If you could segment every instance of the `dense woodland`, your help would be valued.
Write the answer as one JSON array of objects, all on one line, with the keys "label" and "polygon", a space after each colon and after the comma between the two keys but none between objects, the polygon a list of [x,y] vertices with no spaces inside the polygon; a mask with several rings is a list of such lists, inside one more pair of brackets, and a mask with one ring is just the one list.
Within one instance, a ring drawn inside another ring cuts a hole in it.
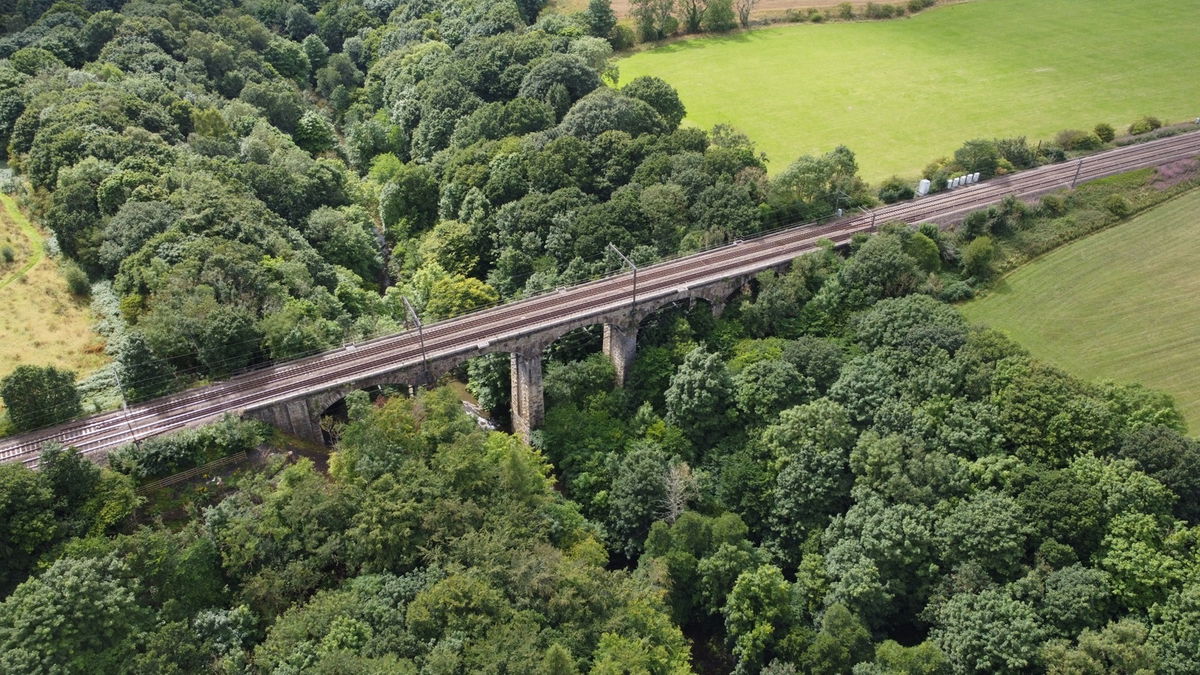
[{"label": "dense woodland", "polygon": [[[643,324],[633,374],[620,389],[591,332],[572,333],[551,350],[546,378],[547,420],[531,447],[504,433],[480,431],[448,388],[407,397],[351,395],[327,468],[280,454],[178,509],[158,509],[134,491],[138,483],[272,440],[259,424],[234,421],[120,450],[100,469],[67,448],[47,447],[40,472],[0,465],[0,672],[794,673],[1195,672],[1200,658],[1200,453],[1169,398],[1134,385],[1082,383],[1036,360],[995,332],[967,326],[952,306],[991,274],[991,238],[1023,227],[1029,210],[1013,201],[972,218],[958,235],[903,226],[798,260],[788,274],[764,273],[717,318],[706,305],[670,308]],[[544,12],[538,0],[131,2],[22,2],[8,6],[0,46],[0,131],[15,178],[8,185],[54,234],[55,248],[90,281],[122,390],[131,400],[404,326],[406,297],[428,321],[616,270],[609,242],[643,262],[875,201],[847,148],[800,159],[768,179],[764,157],[736,130],[680,128],[685,111],[673,89],[653,77],[615,87],[612,11],[600,0],[576,16]],[[1000,172],[1062,158],[1059,147],[978,140],[927,170]],[[507,402],[507,363],[480,358],[462,373],[483,405],[502,415]],[[62,374],[27,372],[26,390],[52,389]],[[78,413],[78,393],[47,409]],[[1039,208],[1057,214],[1070,205],[1057,195]],[[879,198],[903,198],[903,185],[889,183]],[[115,378],[81,387],[114,392]]]}]

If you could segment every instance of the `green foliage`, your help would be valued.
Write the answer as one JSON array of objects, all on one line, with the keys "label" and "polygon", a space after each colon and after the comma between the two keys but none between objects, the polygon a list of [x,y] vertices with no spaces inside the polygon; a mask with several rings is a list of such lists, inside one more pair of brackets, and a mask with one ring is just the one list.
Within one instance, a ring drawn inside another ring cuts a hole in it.
[{"label": "green foliage", "polygon": [[868,673],[907,673],[911,675],[943,675],[950,672],[949,664],[944,654],[936,644],[928,641],[909,647],[903,646],[893,640],[887,640],[875,646],[875,658],[871,668],[864,671]]},{"label": "green foliage", "polygon": [[588,6],[584,16],[584,21],[590,35],[601,38],[609,38],[617,24],[617,18],[611,6],[611,0],[589,0]]},{"label": "green foliage", "polygon": [[226,417],[219,422],[192,430],[186,430],[158,436],[133,444],[120,447],[110,453],[108,458],[109,464],[114,470],[140,480],[163,477],[241,451],[251,451],[265,439],[267,427],[259,421],[242,421],[232,417]]},{"label": "green foliage", "polygon": [[981,280],[988,280],[994,273],[995,246],[991,238],[987,236],[981,236],[972,240],[963,250],[961,259],[963,272],[969,277]]},{"label": "green foliage", "polygon": [[783,640],[791,623],[790,588],[778,567],[765,565],[756,569],[744,572],[737,579],[723,611],[726,631],[733,655],[738,658],[739,672],[753,672],[770,661],[778,644]]},{"label": "green foliage", "polygon": [[1159,659],[1153,646],[1146,643],[1148,631],[1144,625],[1132,618],[1107,625],[1102,631],[1085,630],[1079,636],[1075,646],[1064,640],[1049,642],[1043,649],[1042,657],[1049,673],[1084,672],[1153,672],[1159,668]]},{"label": "green foliage", "polygon": [[[1145,667],[1152,647],[1168,665],[1194,663],[1195,452],[1169,399],[1136,387],[1083,384],[1040,365],[995,334],[969,330],[954,311],[930,298],[962,292],[929,276],[971,257],[937,228],[886,227],[881,235],[799,259],[786,274],[763,273],[718,321],[703,306],[647,319],[627,387],[613,390],[611,363],[560,344],[546,373],[547,418],[536,451],[508,434],[481,431],[448,389],[402,397],[352,395],[327,472],[281,455],[163,495],[146,518],[134,484],[263,443],[261,426],[230,421],[114,451],[100,470],[71,449],[47,448],[38,474],[15,466],[0,472],[5,603],[0,609],[0,671],[185,672],[688,672],[693,664],[740,672],[928,672],[1031,669],[1054,663]],[[593,0],[582,15],[540,14],[542,1],[429,0],[423,3],[274,4],[93,7],[23,5],[9,13],[8,67],[0,67],[0,134],[67,258],[121,300],[110,347],[127,398],[143,401],[196,379],[325,348],[403,321],[402,294],[429,320],[600,275],[609,241],[643,261],[734,239],[786,220],[817,217],[874,203],[849,149],[804,157],[770,180],[764,155],[732,128],[683,128],[680,95],[662,79],[640,76],[618,91],[610,46],[629,46],[607,0]],[[635,2],[634,25],[654,40],[685,28],[721,31],[748,21],[753,2]],[[1061,157],[1061,152],[1012,138],[971,142],[934,172],[991,166],[999,173]],[[467,365],[471,390],[504,421],[510,365],[503,354]],[[975,236],[1037,235],[1021,203],[1013,200],[971,219]],[[1103,196],[1074,195],[1107,219]],[[880,197],[902,198],[910,188],[891,181]],[[1134,614],[1146,630],[1105,624]],[[866,16],[896,14],[894,6],[868,5]]]},{"label": "green foliage", "polygon": [[738,21],[735,15],[733,0],[707,0],[702,21],[702,26],[706,32],[719,33],[728,32],[738,26]]},{"label": "green foliage", "polygon": [[646,102],[659,114],[666,123],[667,130],[675,130],[686,114],[686,109],[680,100],[677,93],[669,84],[658,78],[644,76],[633,80],[622,88],[621,92],[626,96]]},{"label": "green foliage", "polygon": [[68,290],[78,298],[85,298],[89,296],[91,292],[91,283],[86,273],[80,266],[72,261],[68,261],[63,264],[63,275],[67,283]]},{"label": "green foliage", "polygon": [[1113,215],[1119,218],[1123,218],[1129,215],[1132,209],[1131,205],[1127,199],[1120,195],[1112,195],[1104,201],[1104,207]]},{"label": "green foliage", "polygon": [[734,412],[729,404],[733,395],[733,383],[725,366],[721,361],[719,355],[706,352],[703,348],[697,347],[686,355],[682,364],[671,380],[665,395],[667,421],[680,427],[697,443],[712,442],[716,435],[724,432]]},{"label": "green foliage", "polygon": [[380,192],[380,218],[389,235],[397,239],[426,230],[431,227],[436,216],[437,202],[437,187],[433,174],[424,166],[408,165],[395,174]]},{"label": "green foliage", "polygon": [[149,626],[147,611],[137,603],[138,583],[127,578],[128,571],[122,563],[113,559],[85,559],[61,558],[43,573],[19,586],[0,606],[0,662],[6,671],[80,671],[92,669],[112,671],[121,668],[134,653],[138,636]]},{"label": "green foliage", "polygon": [[951,665],[956,671],[971,672],[1016,673],[1032,666],[1037,658],[1042,629],[1031,607],[1026,603],[1014,599],[1002,590],[993,589],[975,593],[957,593],[940,609],[931,637],[946,655]]},{"label": "green foliage", "polygon": [[1098,149],[1104,142],[1101,138],[1098,133],[1091,133],[1079,130],[1065,130],[1058,133],[1055,138],[1055,144],[1068,151],[1091,150]]},{"label": "green foliage", "polygon": [[996,173],[1000,156],[995,143],[984,139],[977,139],[965,142],[954,154],[954,160],[964,173],[980,173],[982,178],[989,178]]},{"label": "green foliage", "polygon": [[425,307],[425,314],[433,320],[460,315],[474,309],[493,304],[499,300],[499,295],[491,286],[477,279],[457,274],[444,277],[436,281],[430,289],[428,301]]},{"label": "green foliage", "polygon": [[1094,128],[1093,132],[1102,142],[1107,143],[1111,142],[1115,137],[1115,129],[1109,123],[1099,123]]},{"label": "green foliage", "polygon": [[0,550],[3,562],[3,571],[0,577],[0,587],[7,591],[22,580],[44,545],[52,541],[55,536],[55,495],[41,476],[21,465],[5,464],[0,467]]},{"label": "green foliage", "polygon": [[858,167],[853,151],[844,146],[840,146],[822,156],[802,156],[771,181],[771,203],[793,220],[813,220],[830,216],[839,209],[850,210],[872,203],[867,186],[857,175]]},{"label": "green foliage", "polygon": [[950,564],[957,565],[973,562],[998,578],[1008,577],[1016,570],[1025,553],[1027,530],[1024,514],[1017,502],[1010,497],[992,492],[982,492],[961,503],[941,519],[937,526],[937,532],[943,552],[943,558]]},{"label": "green foliage", "polygon": [[887,204],[894,203],[900,201],[911,199],[915,196],[915,190],[910,183],[896,176],[892,176],[883,182],[878,189],[877,193],[880,200]]},{"label": "green foliage", "polygon": [[18,367],[0,381],[0,396],[8,410],[8,415],[14,429],[18,431],[30,430],[52,425],[71,418],[82,412],[80,396],[75,386],[75,373],[50,366],[43,367],[24,365]]},{"label": "green foliage", "polygon": [[1161,127],[1163,123],[1158,118],[1151,116],[1145,116],[1137,120],[1130,125],[1128,130],[1131,135],[1139,135],[1151,132]]}]

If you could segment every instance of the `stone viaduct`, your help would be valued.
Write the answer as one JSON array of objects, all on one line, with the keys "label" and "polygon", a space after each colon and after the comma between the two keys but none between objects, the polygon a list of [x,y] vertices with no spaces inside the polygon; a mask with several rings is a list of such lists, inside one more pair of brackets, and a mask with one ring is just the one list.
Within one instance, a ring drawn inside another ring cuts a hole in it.
[{"label": "stone viaduct", "polygon": [[320,421],[329,408],[354,391],[389,385],[414,387],[431,385],[444,375],[471,358],[493,353],[508,353],[510,357],[512,431],[528,441],[532,431],[540,427],[544,416],[543,383],[543,353],[552,343],[573,330],[599,324],[603,325],[603,353],[613,362],[618,386],[623,384],[635,357],[638,328],[642,321],[671,304],[707,302],[716,316],[721,313],[730,297],[749,283],[751,276],[745,275],[681,289],[671,295],[644,300],[615,311],[571,319],[514,336],[486,342],[449,354],[429,358],[425,363],[405,363],[390,371],[364,379],[337,385],[325,391],[246,410],[245,415],[268,423],[288,433],[313,443],[325,443]]}]

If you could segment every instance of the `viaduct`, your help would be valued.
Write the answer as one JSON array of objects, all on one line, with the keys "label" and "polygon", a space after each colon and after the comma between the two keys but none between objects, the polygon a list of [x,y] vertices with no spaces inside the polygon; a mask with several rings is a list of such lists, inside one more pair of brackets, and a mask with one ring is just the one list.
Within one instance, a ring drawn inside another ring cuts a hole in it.
[{"label": "viaduct", "polygon": [[34,467],[43,442],[54,441],[78,447],[84,454],[100,462],[115,447],[170,431],[211,422],[228,413],[258,418],[305,440],[324,442],[319,420],[329,407],[353,391],[383,385],[420,385],[430,383],[470,358],[493,353],[508,353],[511,364],[513,430],[525,437],[543,421],[542,350],[568,332],[586,326],[603,325],[603,352],[612,360],[618,381],[624,381],[634,357],[638,326],[647,317],[673,303],[705,301],[718,313],[729,298],[763,270],[786,268],[792,260],[827,244],[844,245],[855,235],[889,222],[954,224],[970,212],[1012,195],[1027,199],[1103,176],[1195,158],[1200,154],[1200,133],[1190,133],[1111,150],[1067,163],[1047,166],[857,214],[827,224],[792,227],[595,281],[482,310],[400,333],[352,344],[317,355],[258,369],[217,383],[29,433],[0,440],[0,461],[21,462]]}]

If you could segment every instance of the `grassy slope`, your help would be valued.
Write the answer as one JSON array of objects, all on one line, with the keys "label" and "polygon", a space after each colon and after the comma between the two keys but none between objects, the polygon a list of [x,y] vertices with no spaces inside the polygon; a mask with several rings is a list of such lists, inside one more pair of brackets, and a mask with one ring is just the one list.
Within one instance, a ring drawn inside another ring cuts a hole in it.
[{"label": "grassy slope", "polygon": [[[72,297],[61,274],[51,261],[37,258],[41,252],[40,238],[10,197],[0,195],[0,242],[11,241],[17,256],[13,263],[0,271],[0,330],[0,377],[7,375],[18,366],[26,364],[54,365],[75,370],[81,375],[87,374],[107,362],[100,339],[90,328],[93,320],[86,301],[80,302]],[[17,271],[33,263],[23,275],[17,276]],[[40,241],[30,242],[29,231]]]},{"label": "grassy slope", "polygon": [[1196,275],[1195,262],[1200,253],[1200,190],[1195,190],[1122,224],[1057,250],[1015,271],[986,296],[961,308],[970,320],[1000,328],[1037,355],[1083,378],[1138,382],[1174,395],[1193,432],[1200,430],[1200,327],[1200,276]]},{"label": "grassy slope", "polygon": [[692,123],[705,127],[729,122],[747,133],[771,159],[772,172],[781,170],[799,155],[824,151],[844,143],[857,153],[864,176],[873,181],[894,173],[915,176],[931,159],[951,153],[962,141],[975,137],[1024,135],[1046,139],[1065,127],[1089,128],[1103,120],[1122,128],[1139,115],[1152,114],[1175,121],[1200,115],[1200,53],[1195,32],[1200,24],[1200,2],[1172,0],[1145,0],[1134,5],[1122,0],[982,0],[931,10],[908,19],[879,22],[788,26],[723,37],[681,41],[619,61],[623,83],[639,75],[659,75],[679,89]]}]

